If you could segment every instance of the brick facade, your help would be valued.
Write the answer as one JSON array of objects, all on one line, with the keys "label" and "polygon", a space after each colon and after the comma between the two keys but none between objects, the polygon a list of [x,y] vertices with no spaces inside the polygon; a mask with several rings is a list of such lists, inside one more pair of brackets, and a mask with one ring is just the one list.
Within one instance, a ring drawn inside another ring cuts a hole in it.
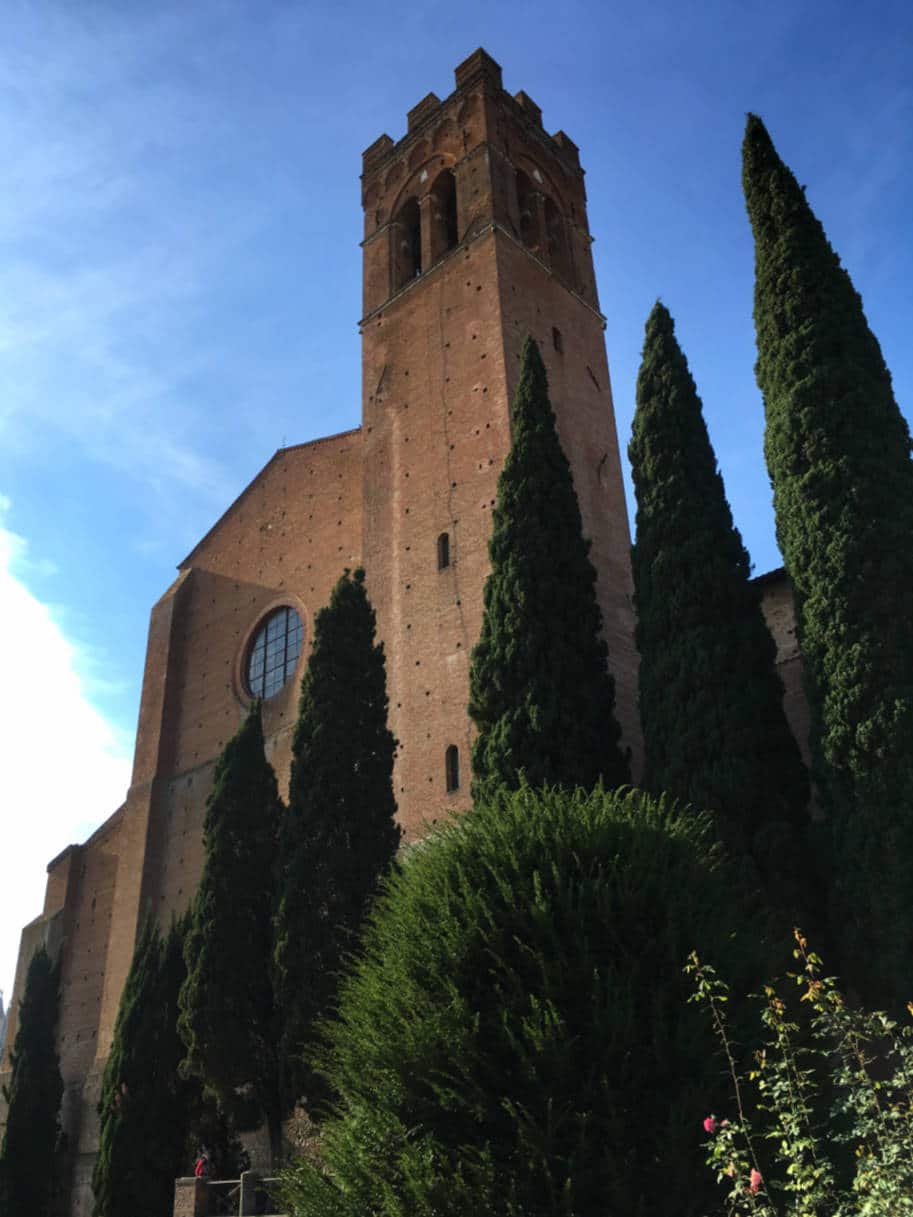
[{"label": "brick facade", "polygon": [[[152,906],[164,926],[192,897],[202,866],[202,821],[215,759],[246,711],[245,665],[251,638],[271,608],[290,604],[304,621],[305,648],[295,678],[264,704],[264,732],[282,790],[287,786],[298,683],[315,617],[343,568],[363,564],[386,652],[392,729],[400,742],[394,779],[401,823],[411,839],[442,813],[468,806],[470,727],[466,712],[469,655],[480,630],[490,520],[499,472],[510,443],[509,403],[517,381],[520,345],[526,332],[537,338],[546,364],[562,442],[570,461],[593,558],[624,738],[638,764],[639,736],[628,527],[604,338],[591,257],[583,176],[576,147],[562,132],[550,137],[530,96],[503,91],[499,66],[479,50],[456,69],[456,91],[442,103],[431,93],[409,113],[407,134],[397,143],[383,135],[363,154],[364,257],[362,426],[354,431],[280,450],[184,561],[177,579],[152,610],[132,780],[125,804],[85,844],[71,847],[49,864],[46,909],[23,933],[7,1046],[11,1048],[23,971],[38,940],[62,951],[61,1062],[66,1087],[64,1121],[74,1153],[69,1215],[85,1217],[93,1207],[89,1183],[98,1135],[95,1103],[142,911]],[[782,579],[766,587],[780,650],[789,650],[789,603]],[[444,755],[457,748],[460,786],[449,791]],[[798,685],[789,677],[790,706],[799,707]]]}]

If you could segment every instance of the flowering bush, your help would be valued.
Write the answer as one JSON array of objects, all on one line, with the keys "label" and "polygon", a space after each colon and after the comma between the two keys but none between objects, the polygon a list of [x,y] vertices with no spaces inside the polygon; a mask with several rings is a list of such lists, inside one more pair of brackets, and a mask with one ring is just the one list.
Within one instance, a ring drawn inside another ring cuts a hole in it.
[{"label": "flowering bush", "polygon": [[797,971],[788,975],[800,992],[796,1014],[772,984],[763,988],[761,1018],[766,1034],[746,1073],[740,1066],[726,1020],[727,985],[693,952],[686,967],[696,986],[690,1000],[706,1007],[727,1061],[733,1088],[734,1118],[718,1120],[712,1113],[703,1121],[709,1163],[726,1189],[727,1214],[738,1217],[913,1217],[913,1027],[900,1027],[883,1013],[869,1013],[849,1006],[834,978],[822,976],[821,962],[795,930]]}]

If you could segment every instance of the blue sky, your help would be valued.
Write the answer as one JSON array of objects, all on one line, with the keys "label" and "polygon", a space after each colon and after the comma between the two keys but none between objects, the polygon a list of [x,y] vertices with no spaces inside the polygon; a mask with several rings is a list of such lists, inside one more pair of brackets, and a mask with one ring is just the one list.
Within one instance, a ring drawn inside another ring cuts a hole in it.
[{"label": "blue sky", "polygon": [[70,841],[81,839],[116,807],[128,783],[149,607],[173,579],[175,565],[277,448],[355,425],[359,422],[360,156],[378,134],[403,135],[406,111],[430,90],[447,96],[456,64],[481,44],[503,65],[506,88],[527,91],[542,108],[548,130],[564,129],[581,148],[621,443],[627,445],[644,320],[657,295],[670,307],[700,392],[733,510],[759,572],[779,564],[762,450],[763,412],[753,376],[752,243],[740,190],[740,143],[746,110],[760,112],[855,281],[909,417],[913,399],[911,198],[913,194],[913,11],[908,3],[592,3],[340,3],[84,0],[77,4],[4,0],[0,18],[0,605],[10,653],[0,732],[5,745],[0,794],[6,832],[0,862],[0,988],[10,991],[20,926],[41,910],[44,863]]}]

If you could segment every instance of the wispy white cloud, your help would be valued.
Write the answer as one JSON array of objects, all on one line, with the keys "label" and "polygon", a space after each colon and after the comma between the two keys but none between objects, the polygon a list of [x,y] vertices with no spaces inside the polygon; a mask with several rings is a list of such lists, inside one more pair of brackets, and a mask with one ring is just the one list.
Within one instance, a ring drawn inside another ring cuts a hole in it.
[{"label": "wispy white cloud", "polygon": [[5,527],[9,501],[0,495],[0,613],[6,641],[4,664],[5,690],[0,702],[0,737],[3,741],[4,764],[0,767],[0,800],[4,829],[4,845],[0,853],[0,988],[10,997],[21,927],[42,911],[46,862],[68,844],[82,839],[118,807],[126,792],[130,773],[130,745],[92,705],[78,671],[87,658],[77,643],[66,636],[49,604],[36,596],[27,586],[42,560],[31,557],[26,540]]},{"label": "wispy white cloud", "polygon": [[152,494],[166,499],[177,487],[218,508],[231,497],[237,482],[205,449],[207,406],[185,388],[208,359],[199,324],[212,278],[260,224],[265,206],[243,198],[212,223],[210,183],[194,174],[204,146],[222,132],[224,122],[212,97],[194,89],[192,75],[168,72],[171,57],[188,38],[188,17],[176,8],[149,14],[130,6],[131,20],[94,21],[86,8],[42,6],[42,20],[51,26],[38,38],[36,7],[16,4],[4,23],[5,52],[0,68],[0,144],[4,149],[4,188],[0,200],[0,442],[22,459],[53,441],[76,445],[84,455],[138,479]]}]

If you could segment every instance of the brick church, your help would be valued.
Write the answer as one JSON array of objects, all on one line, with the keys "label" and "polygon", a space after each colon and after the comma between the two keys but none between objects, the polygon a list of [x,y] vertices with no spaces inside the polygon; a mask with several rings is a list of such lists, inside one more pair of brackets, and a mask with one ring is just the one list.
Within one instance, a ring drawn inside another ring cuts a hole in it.
[{"label": "brick church", "polygon": [[[177,578],[152,609],[131,785],[124,802],[85,843],[69,846],[49,863],[44,912],[23,930],[7,1045],[11,1049],[25,970],[35,946],[45,941],[62,959],[59,1049],[65,1088],[62,1118],[73,1156],[70,1216],[91,1213],[90,1177],[98,1139],[96,1104],[123,985],[143,911],[152,907],[164,925],[188,905],[203,866],[202,823],[215,760],[255,696],[261,696],[268,753],[282,787],[287,783],[298,690],[315,617],[344,568],[363,565],[386,653],[391,728],[400,742],[394,775],[399,817],[409,839],[438,814],[468,806],[471,728],[466,711],[470,652],[479,635],[491,513],[500,469],[510,443],[509,403],[517,380],[522,339],[532,333],[545,357],[561,440],[571,465],[594,567],[625,743],[638,755],[637,675],[627,517],[604,336],[594,276],[579,149],[565,133],[547,134],[538,105],[525,93],[507,94],[497,62],[479,49],[455,69],[455,90],[443,101],[430,93],[409,112],[404,137],[379,136],[363,154],[362,423],[354,430],[280,449],[179,566]],[[764,577],[765,608],[778,645],[790,717],[802,715],[790,598],[782,572]]]}]

